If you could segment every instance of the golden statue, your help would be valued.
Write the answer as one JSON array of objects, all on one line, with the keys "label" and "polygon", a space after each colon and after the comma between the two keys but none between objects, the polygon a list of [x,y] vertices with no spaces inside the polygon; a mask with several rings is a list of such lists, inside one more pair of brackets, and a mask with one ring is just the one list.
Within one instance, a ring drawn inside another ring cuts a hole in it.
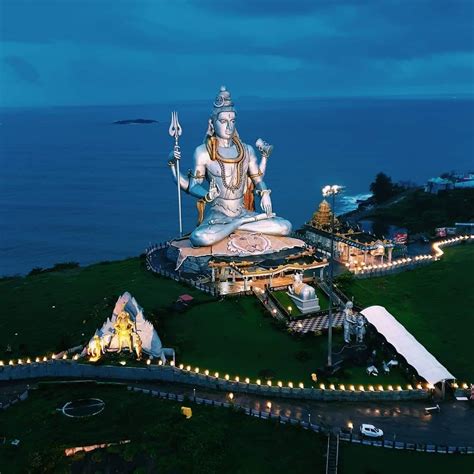
[{"label": "golden statue", "polygon": [[101,358],[102,354],[102,347],[101,338],[97,335],[96,334],[93,338],[92,348],[90,345],[88,348],[88,353],[91,357],[90,356],[89,361],[94,362],[98,361]]},{"label": "golden statue", "polygon": [[133,332],[132,337],[134,348],[137,356],[137,360],[141,360],[142,356],[142,342],[140,336],[135,332]]},{"label": "golden statue", "polygon": [[118,314],[114,327],[118,340],[118,350],[119,354],[122,350],[124,342],[125,346],[132,352],[132,335],[134,326],[131,320],[130,315],[127,311],[123,310]]}]

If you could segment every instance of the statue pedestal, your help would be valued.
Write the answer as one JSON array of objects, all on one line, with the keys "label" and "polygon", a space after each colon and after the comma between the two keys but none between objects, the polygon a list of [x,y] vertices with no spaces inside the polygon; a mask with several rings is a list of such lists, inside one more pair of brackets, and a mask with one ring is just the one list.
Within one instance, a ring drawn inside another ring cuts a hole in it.
[{"label": "statue pedestal", "polygon": [[306,314],[315,312],[320,311],[319,299],[316,296],[314,299],[310,299],[304,300],[293,294],[287,291],[287,293],[295,304],[301,313]]},{"label": "statue pedestal", "polygon": [[187,238],[177,239],[171,242],[165,247],[156,247],[147,252],[147,267],[155,272],[177,280],[199,283],[198,287],[205,285],[204,290],[221,294],[232,294],[246,292],[257,287],[263,290],[267,287],[287,288],[294,280],[293,274],[322,268],[328,265],[327,260],[315,257],[313,249],[309,248],[304,241],[294,238],[241,231],[237,231],[215,245],[206,247],[193,247]]},{"label": "statue pedestal", "polygon": [[[201,272],[205,270],[210,259],[225,259],[230,262],[235,261],[241,261],[256,262],[275,257],[275,255],[281,255],[282,258],[292,253],[297,254],[303,252],[306,246],[305,242],[301,240],[293,238],[280,236],[274,236],[258,233],[242,231],[237,231],[213,246],[197,247],[193,247],[190,241],[186,238],[172,241],[167,251],[167,257],[171,260],[176,262],[176,270]],[[290,250],[291,248],[294,252],[284,252]]]}]

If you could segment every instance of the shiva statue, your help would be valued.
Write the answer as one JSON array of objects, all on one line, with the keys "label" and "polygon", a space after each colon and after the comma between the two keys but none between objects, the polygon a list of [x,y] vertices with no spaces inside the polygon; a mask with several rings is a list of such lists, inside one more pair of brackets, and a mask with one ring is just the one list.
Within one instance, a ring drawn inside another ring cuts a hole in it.
[{"label": "shiva statue", "polygon": [[[194,167],[188,174],[188,178],[181,176],[179,178],[181,189],[198,199],[198,210],[200,214],[198,225],[188,238],[194,247],[212,246],[238,230],[277,236],[288,236],[291,231],[291,223],[273,213],[271,191],[264,182],[262,170],[259,165],[254,149],[249,145],[242,142],[236,128],[236,111],[229,91],[223,85],[214,102],[204,143],[196,148],[194,154]],[[176,162],[182,158],[179,149],[175,149],[171,155],[170,165],[174,176],[177,181]],[[260,200],[261,213],[255,212],[253,208],[253,187]],[[208,182],[209,186],[204,186],[204,181]]]}]

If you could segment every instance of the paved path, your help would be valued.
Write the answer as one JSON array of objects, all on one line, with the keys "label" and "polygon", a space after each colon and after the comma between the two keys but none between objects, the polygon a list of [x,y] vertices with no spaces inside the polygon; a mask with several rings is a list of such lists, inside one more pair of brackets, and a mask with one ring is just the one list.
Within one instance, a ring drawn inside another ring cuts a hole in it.
[{"label": "paved path", "polygon": [[[467,402],[438,402],[441,408],[440,414],[426,415],[424,409],[432,403],[428,401],[386,402],[370,402],[353,404],[345,402],[320,402],[272,399],[245,394],[234,393],[234,403],[257,410],[268,411],[267,402],[271,402],[271,409],[273,413],[307,421],[310,414],[311,422],[337,429],[347,427],[348,421],[353,422],[355,432],[362,423],[371,423],[382,429],[385,434],[385,439],[417,443],[459,446],[474,446],[474,407]],[[147,384],[135,383],[136,386],[186,395],[191,399],[194,395],[193,389],[188,386],[179,386],[171,384]],[[196,389],[196,396],[221,401],[226,399],[226,393]]]}]

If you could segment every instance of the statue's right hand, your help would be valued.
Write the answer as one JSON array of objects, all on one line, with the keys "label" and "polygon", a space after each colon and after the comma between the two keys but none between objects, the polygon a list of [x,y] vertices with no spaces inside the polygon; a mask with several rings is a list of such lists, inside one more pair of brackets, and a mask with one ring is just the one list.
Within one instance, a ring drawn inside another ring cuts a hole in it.
[{"label": "statue's right hand", "polygon": [[180,149],[176,147],[173,152],[173,156],[175,160],[180,160],[181,158],[181,153]]}]

